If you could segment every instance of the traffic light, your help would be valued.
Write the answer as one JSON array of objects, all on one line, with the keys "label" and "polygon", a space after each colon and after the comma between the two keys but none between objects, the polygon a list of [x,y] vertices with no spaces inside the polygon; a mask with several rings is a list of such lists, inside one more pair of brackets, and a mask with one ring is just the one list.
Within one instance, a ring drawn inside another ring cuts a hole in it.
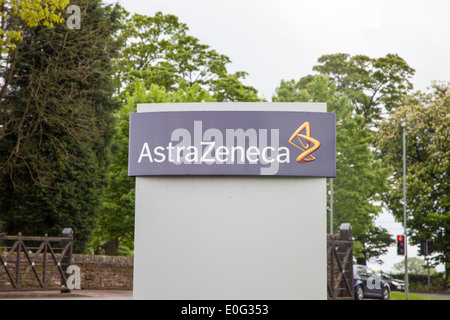
[{"label": "traffic light", "polygon": [[419,247],[419,255],[422,256],[427,256],[427,240],[420,240]]},{"label": "traffic light", "polygon": [[405,239],[404,235],[398,235],[397,238],[397,254],[400,255],[405,255]]},{"label": "traffic light", "polygon": [[433,250],[433,241],[429,240],[420,240],[419,247],[419,251],[420,249],[419,255],[424,256],[428,256],[432,254]]}]

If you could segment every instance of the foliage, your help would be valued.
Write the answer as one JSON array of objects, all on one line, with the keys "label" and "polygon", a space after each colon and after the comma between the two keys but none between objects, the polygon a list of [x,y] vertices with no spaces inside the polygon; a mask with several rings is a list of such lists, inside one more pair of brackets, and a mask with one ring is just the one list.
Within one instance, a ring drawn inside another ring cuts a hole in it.
[{"label": "foliage", "polygon": [[[348,98],[350,103],[354,105],[356,113],[362,116],[366,125],[375,127],[380,120],[384,110],[391,112],[400,106],[403,98],[412,88],[411,82],[409,81],[416,71],[407,65],[404,59],[395,54],[388,54],[384,57],[378,58],[372,58],[362,55],[351,56],[348,54],[339,53],[320,56],[318,60],[319,64],[312,68],[321,75],[326,75],[336,86],[337,91]],[[311,76],[306,76],[299,81],[296,85],[301,90],[312,78]]]},{"label": "foliage", "polygon": [[142,81],[148,90],[152,84],[156,84],[170,92],[177,90],[179,81],[183,79],[189,87],[196,83],[208,91],[215,97],[216,101],[258,101],[257,92],[253,87],[243,85],[241,81],[246,77],[247,73],[243,72],[237,72],[233,74],[228,74],[227,65],[232,62],[229,57],[219,53],[189,34],[187,25],[179,21],[178,17],[157,12],[153,17],[135,14],[125,20],[123,27],[122,37],[127,40],[126,45],[121,51],[121,55],[117,61],[117,70],[116,79],[120,84],[119,96],[123,99],[126,92],[132,92],[136,80]]},{"label": "foliage", "polygon": [[[333,229],[337,230],[340,223],[351,223],[353,235],[359,244],[355,244],[355,256],[366,258],[377,257],[385,252],[382,244],[389,245],[393,240],[386,236],[386,232],[373,226],[374,220],[381,210],[381,206],[377,204],[380,192],[386,190],[386,179],[390,172],[386,169],[382,169],[380,161],[376,161],[370,147],[373,141],[371,131],[364,126],[364,118],[354,113],[354,106],[348,102],[348,98],[336,92],[336,85],[325,76],[316,76],[299,90],[294,81],[282,81],[274,96],[273,101],[293,102],[327,102],[327,111],[336,113],[337,128],[336,133],[336,164],[337,170],[336,177],[333,181],[334,196],[333,197],[334,225]],[[371,243],[369,251],[368,243]]]},{"label": "foliage", "polygon": [[[153,83],[147,91],[143,82],[137,81],[134,84],[133,94],[127,93],[127,103],[119,111],[116,115],[116,129],[112,151],[114,158],[108,172],[109,185],[106,190],[102,210],[99,217],[99,226],[95,234],[91,247],[96,251],[100,248],[106,248],[105,246],[108,242],[116,240],[121,244],[132,248],[134,244],[134,219],[135,197],[135,177],[128,177],[128,155],[129,117],[130,113],[136,112],[137,103],[172,103],[195,102],[214,102],[214,98],[210,96],[209,92],[201,88],[199,84],[195,83],[189,87],[184,80],[180,80],[177,91],[172,92],[168,92]],[[107,249],[106,254],[112,254]]]},{"label": "foliage", "polygon": [[24,28],[34,28],[41,24],[41,25],[52,28],[56,24],[61,23],[63,20],[61,16],[61,10],[65,8],[69,2],[68,0],[24,0],[20,1],[8,0],[0,0],[0,54],[3,54],[15,49],[18,43],[23,40]]},{"label": "foliage", "polygon": [[386,229],[382,227],[374,226],[373,222],[366,234],[362,234],[356,237],[357,241],[362,243],[363,247],[359,252],[362,252],[357,258],[357,263],[365,265],[367,260],[377,263],[382,264],[383,262],[379,257],[387,253],[389,246],[395,243],[395,241]]},{"label": "foliage", "polygon": [[[281,80],[279,86],[275,90],[275,94],[271,97],[273,102],[302,102],[308,101],[309,97],[308,92],[305,85],[301,90],[298,85],[294,79],[289,80]],[[314,80],[314,78],[310,78],[309,82]],[[324,99],[319,99],[322,100]]]},{"label": "foliage", "polygon": [[[68,0],[25,0],[21,1],[7,0],[0,0],[0,88],[0,101],[1,103],[9,88],[13,76],[13,72],[17,61],[18,51],[18,46],[23,39],[23,35],[26,30],[35,28],[41,25],[47,28],[53,28],[55,24],[62,23],[61,10],[68,4]],[[2,131],[0,131],[0,140],[2,136]]]},{"label": "foliage", "polygon": [[407,225],[413,242],[417,243],[422,239],[433,240],[435,252],[442,253],[436,257],[446,264],[447,279],[450,275],[450,186],[449,182],[450,162],[450,89],[448,83],[439,83],[435,82],[432,87],[432,92],[428,94],[418,93],[409,97],[405,102],[404,106],[400,108],[387,120],[383,122],[378,135],[378,145],[384,165],[393,167],[394,171],[390,179],[391,191],[384,194],[384,200],[398,221],[403,221],[403,203],[402,130],[401,123],[407,123],[406,135],[406,156],[407,218]]},{"label": "foliage", "polygon": [[[132,247],[134,236],[134,178],[127,177],[128,163],[128,117],[131,112],[135,112],[137,103],[166,103],[215,101],[219,102],[242,101],[259,101],[256,89],[243,85],[242,80],[248,75],[244,72],[228,73],[227,66],[231,61],[227,56],[220,54],[194,37],[188,34],[188,27],[175,16],[157,13],[152,17],[136,14],[131,16],[123,10],[121,31],[119,38],[127,41],[115,63],[116,69],[115,80],[118,84],[117,95],[124,105],[117,115],[117,122],[113,148],[114,160],[108,173],[109,183],[99,219],[99,228],[91,245],[94,251],[103,249],[109,254],[114,254],[120,244]],[[117,244],[110,248],[111,243]]]},{"label": "foliage", "polygon": [[113,131],[112,116],[118,105],[112,97],[113,90],[111,60],[117,52],[119,44],[112,39],[117,27],[117,10],[112,7],[103,7],[100,1],[91,0],[78,3],[82,9],[82,29],[70,30],[60,23],[52,29],[41,27],[24,30],[23,40],[18,46],[17,62],[8,91],[3,100],[1,113],[2,135],[0,142],[1,191],[0,196],[1,213],[0,220],[4,221],[8,233],[21,233],[31,235],[59,235],[64,227],[73,227],[75,239],[75,251],[83,251],[93,231],[106,180],[105,172],[109,159],[109,147]]},{"label": "foliage", "polygon": [[[386,181],[391,169],[388,165],[383,169],[380,160],[376,160],[374,154],[375,139],[374,134],[385,111],[391,112],[400,106],[403,98],[413,88],[409,80],[415,72],[399,55],[391,54],[376,59],[361,55],[352,56],[344,53],[322,55],[313,70],[329,81],[329,88],[333,90],[334,101],[341,101],[337,107],[332,107],[334,102],[329,100],[325,83],[319,84],[315,75],[306,75],[299,80],[281,81],[272,101],[322,101],[332,106],[328,111],[337,112],[337,177],[333,180],[335,225],[346,222],[352,223],[355,239],[355,256],[360,264],[364,264],[367,259],[374,260],[386,252],[385,248],[394,242],[385,229],[374,226],[374,219],[381,210],[380,194],[388,191]],[[312,89],[316,90],[316,100],[311,100],[308,94]]]},{"label": "foliage", "polygon": [[[408,257],[408,274],[416,274],[418,275],[420,274],[423,275],[428,273],[426,261],[420,258],[416,257]],[[405,263],[403,260],[393,265],[393,270],[399,272],[404,272],[405,268]],[[437,273],[435,269],[436,268],[430,268],[430,272],[431,274],[435,274]]]}]

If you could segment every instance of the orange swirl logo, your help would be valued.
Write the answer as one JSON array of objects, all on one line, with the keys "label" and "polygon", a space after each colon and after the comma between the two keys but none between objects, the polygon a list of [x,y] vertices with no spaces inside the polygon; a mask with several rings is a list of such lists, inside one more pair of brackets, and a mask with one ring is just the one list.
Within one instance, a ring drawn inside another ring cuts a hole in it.
[{"label": "orange swirl logo", "polygon": [[[289,142],[297,148],[301,150],[302,152],[296,159],[297,162],[302,163],[313,161],[317,159],[311,154],[320,147],[320,142],[310,136],[311,129],[309,122],[304,122],[293,134],[289,140]],[[298,145],[292,141],[296,141],[297,138],[300,145]],[[301,131],[305,131],[306,134],[302,134]]]}]

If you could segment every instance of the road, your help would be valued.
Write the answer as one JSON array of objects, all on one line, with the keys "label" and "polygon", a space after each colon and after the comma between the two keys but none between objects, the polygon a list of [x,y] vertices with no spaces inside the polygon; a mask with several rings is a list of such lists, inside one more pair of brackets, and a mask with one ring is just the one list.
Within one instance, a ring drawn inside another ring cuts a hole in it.
[{"label": "road", "polygon": [[111,300],[127,300],[132,299],[133,293],[130,289],[129,291],[113,290],[74,290],[70,293],[61,293],[57,290],[50,291],[18,291],[0,292],[0,300],[30,300],[34,299],[43,300],[72,300],[76,299]]}]

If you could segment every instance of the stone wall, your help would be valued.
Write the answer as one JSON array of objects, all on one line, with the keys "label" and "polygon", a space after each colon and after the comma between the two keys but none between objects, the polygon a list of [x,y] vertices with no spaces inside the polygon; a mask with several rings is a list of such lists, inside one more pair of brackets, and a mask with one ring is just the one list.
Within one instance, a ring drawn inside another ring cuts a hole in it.
[{"label": "stone wall", "polygon": [[[80,269],[81,289],[100,290],[110,289],[131,290],[133,287],[133,257],[113,256],[72,254],[72,265],[77,265]],[[21,272],[20,277],[26,276],[23,281],[20,281],[21,287],[29,289],[34,288],[39,289],[39,284],[34,274],[30,269],[30,265],[22,251],[20,256]],[[46,276],[48,288],[60,288],[60,275],[56,268],[54,261],[49,255],[47,258],[47,269]],[[2,251],[2,259],[5,263],[9,271],[15,280],[15,275],[17,256],[16,254],[8,255]],[[7,274],[4,266],[0,264],[0,290],[8,290],[13,288]],[[42,254],[36,257],[30,252],[30,257],[32,260],[41,280],[43,279],[43,268],[42,263],[43,259]],[[58,259],[60,254],[57,254]]]},{"label": "stone wall", "polygon": [[81,289],[116,289],[131,290],[133,287],[133,257],[115,256],[93,255],[88,255],[74,254],[72,257],[72,264],[76,265],[80,268],[81,280]]}]

